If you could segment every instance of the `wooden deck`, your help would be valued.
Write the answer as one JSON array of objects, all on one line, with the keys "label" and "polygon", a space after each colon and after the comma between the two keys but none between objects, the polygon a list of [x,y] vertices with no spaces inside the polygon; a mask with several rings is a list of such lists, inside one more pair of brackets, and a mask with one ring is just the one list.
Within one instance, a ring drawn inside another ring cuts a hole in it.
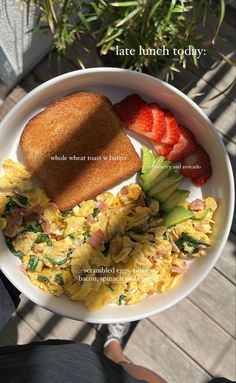
[{"label": "wooden deck", "polygon": [[[151,317],[134,324],[134,329],[125,347],[125,353],[129,359],[135,363],[141,364],[152,369],[158,373],[170,383],[206,383],[213,376],[223,376],[232,380],[236,380],[235,361],[235,262],[236,225],[234,221],[230,236],[219,260],[213,270],[199,287],[187,298],[163,313]],[[233,91],[227,97],[223,95],[212,101],[208,100],[230,83],[235,75],[235,69],[229,67],[224,63],[216,67],[206,58],[206,68],[191,68],[176,77],[172,84],[193,98],[209,117],[222,137],[232,162],[235,161],[235,146],[236,142],[235,117],[236,107]],[[0,334],[0,345],[21,344],[33,341],[56,338],[73,340],[93,344],[97,347],[101,347],[104,335],[105,326],[88,324],[57,316],[34,304],[23,296],[20,306]],[[0,106],[0,119],[27,93],[41,83],[57,75],[55,57],[53,53],[50,66],[47,57],[24,78],[5,98]],[[223,35],[228,41],[222,41],[221,45],[222,53],[232,56],[234,48],[233,38],[235,31],[233,24],[234,19],[229,11],[223,27]],[[61,73],[78,69],[72,53],[69,61],[62,60]],[[101,66],[99,59],[93,60],[93,65],[89,65],[91,58],[87,56],[86,61],[89,66]]]}]

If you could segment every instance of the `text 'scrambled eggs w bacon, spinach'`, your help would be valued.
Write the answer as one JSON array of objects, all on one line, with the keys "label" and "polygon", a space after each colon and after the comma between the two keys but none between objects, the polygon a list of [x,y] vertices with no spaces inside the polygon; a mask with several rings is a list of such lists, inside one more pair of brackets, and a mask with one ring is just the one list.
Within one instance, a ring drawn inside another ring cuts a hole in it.
[{"label": "text 'scrambled eggs w bacon, spinach'", "polygon": [[[207,249],[211,244],[211,236],[213,224],[213,215],[217,205],[213,197],[188,202],[189,191],[179,189],[183,176],[175,171],[171,161],[161,156],[156,156],[143,145],[143,164],[136,183],[127,183],[116,195],[105,190],[95,195],[91,189],[91,197],[74,204],[69,210],[59,209],[52,195],[47,195],[43,188],[34,186],[32,181],[33,173],[21,163],[6,158],[2,165],[4,173],[0,179],[0,227],[5,237],[8,246],[12,253],[21,259],[21,269],[30,279],[33,284],[46,291],[58,296],[64,293],[72,300],[82,301],[91,310],[97,310],[108,304],[129,305],[136,303],[155,293],[166,292],[177,285],[188,268],[189,262],[207,254]],[[155,121],[162,121],[160,115],[163,111],[153,106]],[[155,127],[160,141],[165,127],[161,126],[160,131]],[[76,198],[75,190],[80,186],[73,184],[73,202]],[[62,206],[67,205],[57,194],[57,198]],[[185,140],[183,131],[178,140]],[[92,163],[93,175],[98,173]],[[41,174],[44,184],[47,176]],[[145,113],[149,113],[140,102]],[[148,128],[151,135],[153,126]],[[89,164],[85,171],[89,173]],[[108,109],[110,104],[105,100]],[[76,144],[72,144],[73,152]],[[54,128],[51,121],[50,129]],[[199,150],[197,145],[194,150]],[[119,171],[122,176],[121,166]]]}]

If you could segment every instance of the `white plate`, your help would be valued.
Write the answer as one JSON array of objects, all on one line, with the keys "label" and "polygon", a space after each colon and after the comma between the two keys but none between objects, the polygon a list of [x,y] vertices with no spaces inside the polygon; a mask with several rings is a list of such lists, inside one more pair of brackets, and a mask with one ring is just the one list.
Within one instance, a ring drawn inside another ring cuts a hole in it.
[{"label": "white plate", "polygon": [[[184,277],[182,283],[175,289],[167,293],[153,295],[142,302],[131,306],[108,306],[101,310],[93,313],[88,311],[83,304],[69,300],[66,296],[55,297],[48,293],[44,293],[32,284],[28,278],[19,269],[20,260],[12,255],[6,246],[2,233],[0,239],[0,267],[9,280],[32,301],[51,311],[70,318],[95,323],[107,323],[138,320],[165,310],[178,302],[194,290],[208,274],[218,259],[227,239],[231,225],[234,206],[234,184],[232,170],[228,156],[219,136],[210,121],[197,105],[181,92],[170,85],[150,76],[127,70],[115,68],[95,68],[71,72],[52,79],[41,85],[29,93],[21,100],[15,106],[2,122],[0,126],[0,163],[5,158],[17,159],[23,163],[22,155],[19,148],[19,138],[26,123],[30,118],[51,102],[63,96],[83,90],[91,90],[107,96],[113,102],[119,101],[130,93],[137,93],[149,102],[156,102],[172,111],[178,122],[190,129],[194,134],[199,142],[210,156],[213,169],[213,177],[201,188],[196,188],[188,182],[185,186],[191,190],[190,201],[196,197],[214,196],[220,205],[215,216],[216,223],[214,227],[213,238],[214,245],[208,250],[207,256],[195,261]],[[132,138],[138,152],[141,146]],[[113,190],[118,191],[122,184]]]}]

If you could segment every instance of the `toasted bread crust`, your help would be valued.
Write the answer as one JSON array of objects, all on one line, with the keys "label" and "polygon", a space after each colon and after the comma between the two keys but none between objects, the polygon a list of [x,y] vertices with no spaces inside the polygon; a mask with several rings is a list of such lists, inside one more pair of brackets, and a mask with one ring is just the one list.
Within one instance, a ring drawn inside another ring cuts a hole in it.
[{"label": "toasted bread crust", "polygon": [[[37,175],[42,182],[47,193],[62,211],[72,208],[82,201],[92,198],[138,171],[141,166],[141,162],[124,130],[120,121],[114,112],[111,103],[106,97],[90,92],[81,92],[60,99],[47,106],[44,110],[33,117],[26,125],[20,139],[20,146],[28,167],[33,174]],[[109,157],[126,157],[126,160],[103,159]],[[56,156],[61,157],[68,157],[62,160],[51,159]],[[88,157],[102,157],[97,160],[88,160]],[[77,156],[77,160],[72,160],[73,156]]]}]

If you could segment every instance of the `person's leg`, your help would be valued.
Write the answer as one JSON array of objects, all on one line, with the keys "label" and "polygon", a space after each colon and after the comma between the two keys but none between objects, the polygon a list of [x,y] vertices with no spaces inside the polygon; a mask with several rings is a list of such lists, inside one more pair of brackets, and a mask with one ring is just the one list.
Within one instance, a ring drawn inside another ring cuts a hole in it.
[{"label": "person's leg", "polygon": [[129,328],[129,324],[117,324],[113,325],[109,325],[108,328],[110,333],[107,340],[104,345],[104,354],[116,363],[120,364],[130,375],[138,379],[142,379],[150,383],[168,383],[164,380],[154,372],[142,366],[136,365],[130,362],[129,361],[124,354],[121,344],[122,343],[122,339],[127,332]]}]

